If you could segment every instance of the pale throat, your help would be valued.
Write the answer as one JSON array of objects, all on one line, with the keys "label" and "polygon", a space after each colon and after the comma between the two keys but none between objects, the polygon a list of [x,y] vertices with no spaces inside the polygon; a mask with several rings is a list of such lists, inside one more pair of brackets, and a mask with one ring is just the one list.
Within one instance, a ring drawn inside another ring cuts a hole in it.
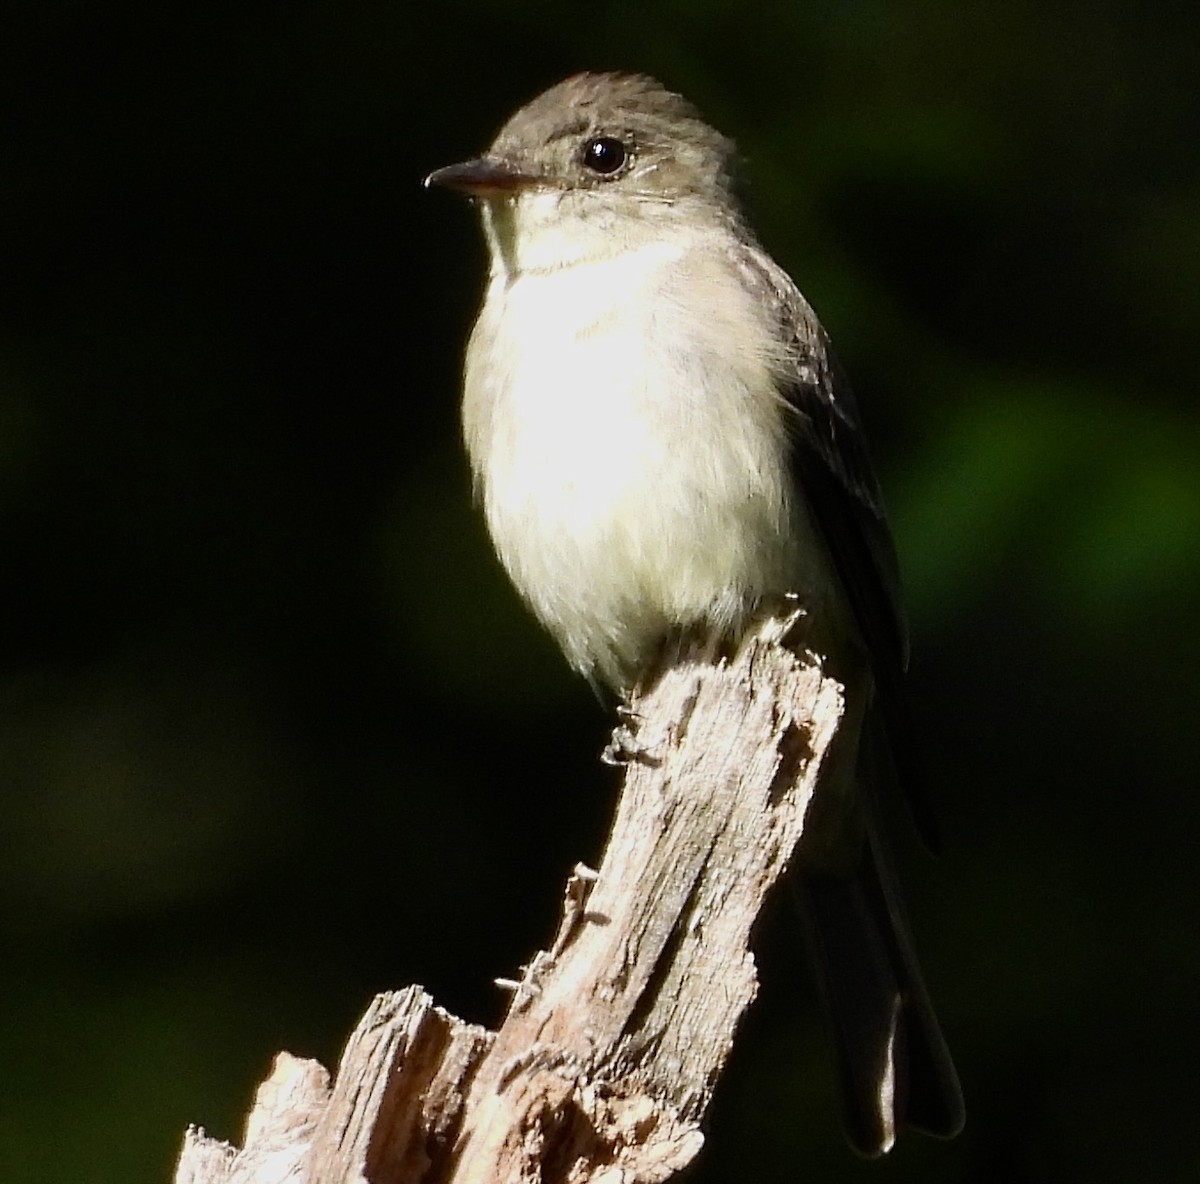
[{"label": "pale throat", "polygon": [[480,212],[490,257],[492,280],[511,282],[521,276],[558,271],[582,264],[602,264],[634,252],[645,252],[648,266],[654,256],[676,254],[691,237],[687,224],[678,219],[647,217],[640,202],[632,199],[623,204],[579,203],[580,194],[567,190],[547,188],[527,191],[516,197],[480,202]]}]

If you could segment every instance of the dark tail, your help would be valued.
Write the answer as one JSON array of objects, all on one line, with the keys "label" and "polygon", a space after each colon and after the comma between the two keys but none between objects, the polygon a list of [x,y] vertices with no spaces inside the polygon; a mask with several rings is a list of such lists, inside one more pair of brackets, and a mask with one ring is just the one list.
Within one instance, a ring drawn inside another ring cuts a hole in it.
[{"label": "dark tail", "polygon": [[925,990],[892,879],[870,826],[858,868],[846,875],[810,872],[799,866],[791,876],[809,932],[821,990],[832,1025],[849,1139],[859,1153],[873,1157],[889,1151],[899,1131],[907,1126],[944,1139],[956,1135],[964,1123],[964,1107],[957,1074]]}]

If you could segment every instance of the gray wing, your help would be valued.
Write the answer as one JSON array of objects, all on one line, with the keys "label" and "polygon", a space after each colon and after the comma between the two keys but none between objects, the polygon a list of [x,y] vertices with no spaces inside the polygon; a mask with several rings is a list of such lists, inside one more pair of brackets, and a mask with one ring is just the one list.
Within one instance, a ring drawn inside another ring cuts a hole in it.
[{"label": "gray wing", "polygon": [[[860,1152],[874,1156],[888,1149],[903,1124],[942,1137],[953,1137],[963,1126],[964,1110],[957,1075],[920,975],[892,876],[882,850],[870,792],[862,803],[866,837],[859,859],[848,874],[826,874],[799,866],[791,879],[817,957],[818,979],[832,1024],[849,1138]],[[833,359],[825,333],[790,278],[754,248],[747,261],[763,298],[770,301],[789,344],[788,364],[779,385],[794,415],[793,468],[830,554],[871,663],[876,692],[868,719],[871,741],[883,741],[920,832],[932,847],[936,842],[933,819],[925,801],[904,682],[908,646],[895,551],[852,393]],[[883,770],[875,760],[859,771],[866,777]]]},{"label": "gray wing", "polygon": [[792,465],[831,557],[870,661],[875,683],[875,706],[886,737],[891,762],[922,836],[930,846],[936,847],[936,827],[925,797],[904,679],[909,653],[908,631],[902,605],[896,553],[854,397],[833,355],[827,337],[813,311],[785,272],[757,247],[748,247],[743,266],[748,280],[770,305],[789,344],[789,360],[781,381],[781,392],[793,413]]}]

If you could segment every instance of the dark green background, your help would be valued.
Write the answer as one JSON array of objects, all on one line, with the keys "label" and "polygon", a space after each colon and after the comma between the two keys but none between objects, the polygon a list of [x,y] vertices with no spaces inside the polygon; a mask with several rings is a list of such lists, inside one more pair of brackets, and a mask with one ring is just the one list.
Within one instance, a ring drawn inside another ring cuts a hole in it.
[{"label": "dark green background", "polygon": [[938,862],[897,838],[918,940],[968,1097],[968,1130],[952,1145],[911,1137],[882,1165],[855,1161],[839,1135],[829,1067],[802,958],[784,941],[766,957],[765,988],[719,1092],[699,1181],[1184,1181],[1198,1170],[1197,830],[1200,289],[1200,55],[1194,4],[822,0],[814,3],[264,3],[6,2],[0,66],[0,1178],[20,1184],[163,1182],[188,1121],[230,1138],[277,1048],[331,1060],[373,991],[418,981],[469,1018],[494,1021],[501,997],[490,984],[549,938],[567,869],[598,854],[613,783],[596,761],[607,719],[513,600],[473,513],[455,422],[460,351],[481,288],[482,248],[469,210],[418,185],[425,171],[477,151],[516,104],[582,66],[648,70],[689,95],[740,145],[754,223],[823,315],[864,403],[904,562],[917,650],[912,680],[946,837]]}]

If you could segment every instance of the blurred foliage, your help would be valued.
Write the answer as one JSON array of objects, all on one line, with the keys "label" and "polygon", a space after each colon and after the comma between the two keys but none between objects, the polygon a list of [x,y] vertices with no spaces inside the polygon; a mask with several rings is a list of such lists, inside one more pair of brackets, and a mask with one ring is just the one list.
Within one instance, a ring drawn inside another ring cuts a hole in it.
[{"label": "blurred foliage", "polygon": [[330,1060],[373,991],[417,981],[472,1019],[494,1019],[502,1001],[489,985],[550,935],[559,885],[575,859],[596,857],[612,783],[596,762],[606,718],[517,605],[490,555],[455,439],[459,355],[480,289],[482,252],[469,212],[417,186],[423,172],[476,151],[517,104],[579,67],[648,70],[687,94],[741,145],[747,200],[762,237],[820,310],[859,390],[893,509],[917,636],[913,686],[945,822],[947,854],[934,864],[897,842],[928,974],[965,1081],[969,1128],[948,1146],[910,1137],[884,1165],[860,1164],[842,1146],[816,1008],[784,917],[764,954],[765,987],[719,1095],[699,1181],[1195,1179],[1200,929],[1193,867],[1200,646],[1200,348],[1200,44],[1190,4],[1120,0],[946,4],[923,0],[600,2],[581,10],[540,0],[438,4],[109,4],[9,0],[0,73],[0,635],[0,1178],[29,1184],[161,1182],[188,1121],[229,1137],[276,1048]]}]

